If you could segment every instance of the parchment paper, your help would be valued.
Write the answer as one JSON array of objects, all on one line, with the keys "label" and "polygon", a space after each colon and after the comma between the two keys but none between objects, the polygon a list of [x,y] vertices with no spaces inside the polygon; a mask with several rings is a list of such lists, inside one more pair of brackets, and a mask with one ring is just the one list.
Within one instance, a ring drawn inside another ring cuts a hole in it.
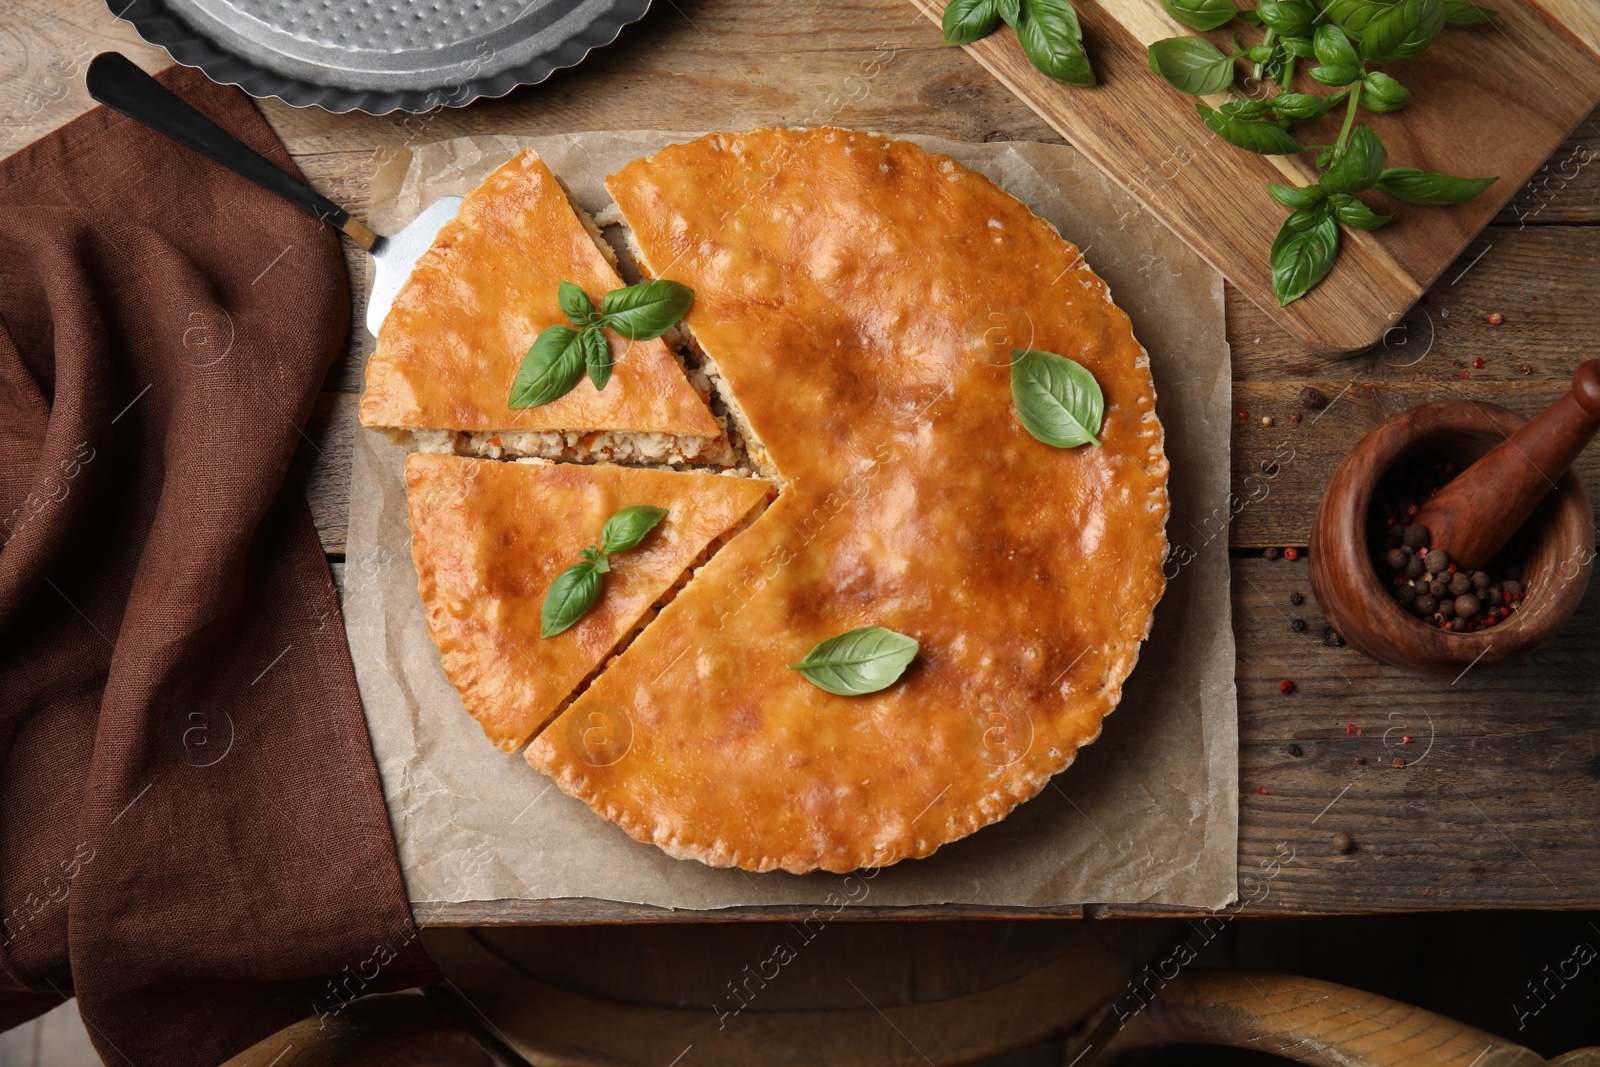
[{"label": "parchment paper", "polygon": [[[1217,908],[1236,896],[1237,729],[1227,553],[1231,387],[1220,277],[1071,148],[1030,143],[969,144],[916,136],[910,139],[984,173],[1055,224],[1110,286],[1150,353],[1171,465],[1170,584],[1138,666],[1102,735],[1040,794],[1003,821],[922,859],[878,871],[863,902],[879,905],[954,903],[1020,906],[1143,902]],[[754,904],[813,904],[839,900],[840,875],[749,874],[680,860],[632,839],[486,739],[446,677],[426,627],[411,557],[402,472],[404,451],[374,432],[356,429],[346,572],[346,615],[350,643],[407,887],[413,902],[588,897],[695,910]],[[524,145],[536,149],[591,213],[609,203],[601,181],[628,161],[694,135],[652,132],[599,132],[547,137],[482,136],[417,146],[381,163],[373,178],[372,222],[391,233],[440,195],[467,192]]]}]

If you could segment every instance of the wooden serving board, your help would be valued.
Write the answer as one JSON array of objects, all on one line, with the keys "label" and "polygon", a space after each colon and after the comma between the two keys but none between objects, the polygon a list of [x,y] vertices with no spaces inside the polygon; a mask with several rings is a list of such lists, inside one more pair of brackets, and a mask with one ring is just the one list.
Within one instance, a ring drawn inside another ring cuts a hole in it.
[{"label": "wooden serving board", "polygon": [[[1174,90],[1148,68],[1146,48],[1153,40],[1195,33],[1169,18],[1158,0],[1075,0],[1099,86],[1079,89],[1053,81],[1030,66],[1011,30],[1005,27],[967,50],[1061,135],[1129,191],[1298,340],[1318,354],[1334,356],[1361,351],[1377,343],[1600,101],[1600,21],[1595,0],[1493,0],[1500,17],[1476,29],[1446,29],[1424,56],[1388,67],[1413,94],[1412,102],[1397,114],[1358,116],[1381,135],[1391,165],[1468,176],[1499,175],[1500,181],[1469,203],[1441,209],[1407,205],[1375,192],[1362,195],[1378,210],[1398,216],[1380,231],[1362,232],[1341,227],[1342,252],[1330,275],[1304,298],[1281,309],[1272,293],[1267,252],[1287,212],[1269,198],[1267,181],[1304,185],[1316,180],[1311,155],[1260,157],[1227,144],[1201,124],[1193,98]],[[1345,109],[1294,129],[1301,143],[1333,143]],[[1237,29],[1247,45],[1257,43],[1262,30],[1236,22],[1204,35],[1222,48]],[[946,0],[912,0],[931,20],[940,21]],[[1329,93],[1303,73],[1295,79],[1298,91]],[[1230,97],[1204,98],[1213,107]]]}]

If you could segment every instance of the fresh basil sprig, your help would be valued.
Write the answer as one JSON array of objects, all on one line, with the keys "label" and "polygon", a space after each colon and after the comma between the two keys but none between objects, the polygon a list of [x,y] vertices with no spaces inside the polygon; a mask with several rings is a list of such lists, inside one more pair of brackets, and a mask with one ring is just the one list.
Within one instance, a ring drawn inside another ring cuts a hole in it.
[{"label": "fresh basil sprig", "polygon": [[575,625],[596,603],[602,590],[602,576],[611,570],[610,557],[634,549],[668,513],[666,509],[649,505],[637,505],[617,511],[603,526],[600,545],[587,547],[580,552],[580,561],[567,568],[553,581],[546,594],[541,611],[541,638],[553,637]]},{"label": "fresh basil sprig", "polygon": [[863,695],[880,691],[896,682],[919,652],[919,644],[915,639],[879,626],[868,626],[854,629],[820,642],[798,663],[788,665],[789,669],[798,671],[809,681],[830,693],[845,696]]},{"label": "fresh basil sprig", "polygon": [[1015,30],[1022,49],[1034,67],[1053,79],[1077,86],[1093,86],[1096,80],[1083,43],[1082,32],[1075,10],[1069,0],[949,0],[942,18],[942,32],[946,45],[966,45],[989,36],[1004,22]]},{"label": "fresh basil sprig", "polygon": [[1015,410],[1024,428],[1039,441],[1059,448],[1070,448],[1085,444],[1101,445],[1097,435],[1103,417],[1104,401],[1102,390],[1090,372],[1077,362],[1053,353],[1030,349],[1013,350],[1010,378]]},{"label": "fresh basil sprig", "polygon": [[[1171,86],[1190,95],[1208,96],[1224,92],[1234,83],[1236,59],[1249,60],[1254,78],[1277,83],[1277,94],[1229,101],[1214,109],[1201,102],[1196,106],[1204,125],[1232,145],[1258,154],[1286,155],[1315,150],[1319,182],[1303,188],[1268,183],[1269,196],[1293,212],[1282,225],[1269,253],[1274,294],[1282,306],[1300,298],[1330,272],[1340,249],[1340,226],[1372,231],[1391,220],[1354,196],[1372,188],[1412,204],[1435,206],[1463,203],[1487,189],[1497,178],[1465,178],[1387,166],[1387,151],[1375,130],[1355,122],[1359,109],[1383,115],[1406,107],[1412,93],[1389,73],[1368,66],[1413,58],[1427,49],[1445,27],[1476,27],[1497,16],[1495,10],[1464,0],[1260,0],[1252,10],[1230,10],[1233,0],[1161,0],[1168,14],[1183,25],[1202,30],[1218,30],[1233,18],[1264,28],[1260,42],[1247,48],[1236,33],[1231,54],[1196,36],[1159,40],[1148,46],[1148,66]],[[1293,125],[1315,119],[1343,106],[1345,118],[1335,144],[1303,147],[1289,131]],[[1293,87],[1297,61],[1315,59],[1309,73],[1313,81],[1337,89],[1326,96],[1297,92]]]},{"label": "fresh basil sprig", "polygon": [[684,316],[693,300],[693,291],[681,283],[661,278],[606,292],[598,310],[583,288],[564,279],[558,284],[557,302],[572,326],[552,325],[540,333],[522,361],[512,386],[507,405],[515,410],[540,406],[568,394],[587,373],[597,392],[609,383],[613,364],[610,346],[602,330],[608,327],[628,340],[649,340],[661,336]]}]

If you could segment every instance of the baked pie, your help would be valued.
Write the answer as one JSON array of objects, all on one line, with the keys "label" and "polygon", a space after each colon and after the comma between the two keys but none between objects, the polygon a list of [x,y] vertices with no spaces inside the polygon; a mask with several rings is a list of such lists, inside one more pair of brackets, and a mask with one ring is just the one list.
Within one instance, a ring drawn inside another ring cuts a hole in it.
[{"label": "baked pie", "polygon": [[559,281],[571,281],[596,297],[622,285],[609,249],[587,216],[580,215],[542,159],[526,150],[495,171],[463,201],[455,219],[445,225],[397,295],[368,362],[359,415],[362,425],[407,433],[421,449],[492,456],[534,456],[551,459],[715,463],[726,459],[727,438],[664,341],[628,341],[608,331],[614,362],[612,379],[601,392],[586,380],[561,399],[540,407],[515,409],[507,403],[519,363],[541,330],[567,321],[556,299]]},{"label": "baked pie", "polygon": [[[730,536],[768,497],[772,483],[756,479],[616,466],[509,462],[414,453],[407,457],[405,476],[419,591],[446,672],[490,740],[505,751],[517,751],[564,706],[573,692],[628,636],[649,621],[653,607],[685,580],[692,566]],[[636,504],[662,507],[668,514],[641,545],[613,562],[601,599],[574,627],[546,641],[540,638],[541,605],[554,578],[588,546],[597,542],[607,517]]]},{"label": "baked pie", "polygon": [[[845,871],[923,856],[1004,816],[1072,762],[1117,704],[1163,589],[1168,469],[1147,356],[1104,284],[1051,226],[985,178],[909,143],[834,128],[710,135],[630,163],[606,182],[645,275],[679,281],[695,292],[682,329],[757,467],[780,487],[775,501],[715,553],[525,749],[529,763],[631,835],[681,857],[756,871]],[[1105,398],[1096,444],[1056,448],[1024,429],[1012,396],[1014,351],[1056,352],[1088,370]],[[895,684],[865,695],[835,696],[792,668],[819,642],[862,626],[882,626],[917,640],[921,652]],[[480,719],[510,701],[508,651],[463,668],[451,670]],[[571,554],[519,551],[452,564],[467,591],[491,567],[527,567],[529,593]],[[432,536],[418,538],[425,600],[437,575]]]}]

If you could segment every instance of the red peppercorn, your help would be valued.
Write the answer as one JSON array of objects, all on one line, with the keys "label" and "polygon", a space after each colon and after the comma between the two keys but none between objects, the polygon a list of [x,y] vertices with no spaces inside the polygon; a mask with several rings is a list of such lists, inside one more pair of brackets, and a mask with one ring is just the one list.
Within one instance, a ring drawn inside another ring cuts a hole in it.
[{"label": "red peppercorn", "polygon": [[1498,326],[1504,321],[1502,313],[1495,312],[1488,315],[1488,323],[1491,325]]},{"label": "red peppercorn", "polygon": [[1268,791],[1266,787],[1262,786],[1263,787],[1258,787],[1257,792],[1260,795],[1268,795]]},{"label": "red peppercorn", "polygon": [[1457,564],[1451,563],[1446,568],[1447,572],[1453,574],[1457,572]]},{"label": "red peppercorn", "polygon": [[1459,360],[1452,359],[1450,362],[1450,367],[1459,367],[1460,365]]},{"label": "red peppercorn", "polygon": [[1464,369],[1458,373],[1461,380],[1468,380],[1470,372]]},{"label": "red peppercorn", "polygon": [[1413,738],[1408,735],[1403,735],[1401,744],[1413,744]]},{"label": "red peppercorn", "polygon": [[1528,364],[1522,363],[1520,366],[1521,374],[1526,375],[1531,374],[1531,369]]},{"label": "red peppercorn", "polygon": [[1239,409],[1237,412],[1237,418],[1241,420],[1245,420],[1249,418],[1249,412],[1245,409]]},{"label": "red peppercorn", "polygon": [[1511,612],[1511,608],[1507,606],[1502,606],[1499,610],[1499,614],[1502,619],[1509,616]]},{"label": "red peppercorn", "polygon": [[1420,509],[1417,504],[1410,504],[1405,509],[1405,514],[1409,517],[1417,515]]},{"label": "red peppercorn", "polygon": [[1540,302],[1540,297],[1536,295],[1531,296],[1531,302]]},{"label": "red peppercorn", "polygon": [[1499,617],[1495,615],[1491,615],[1484,618],[1482,621],[1484,626],[1490,626],[1494,625],[1499,621]]},{"label": "red peppercorn", "polygon": [[1285,679],[1279,682],[1279,689],[1280,693],[1287,694],[1291,693],[1296,689],[1295,682]]},{"label": "red peppercorn", "polygon": [[1299,553],[1297,549],[1293,547],[1284,548],[1283,555],[1284,559],[1292,562],[1299,558]]},{"label": "red peppercorn", "polygon": [[1291,414],[1290,419],[1291,423],[1298,424],[1301,420],[1299,413]]},{"label": "red peppercorn", "polygon": [[1346,737],[1356,733],[1357,729],[1356,725],[1353,723],[1349,723],[1346,727]]},{"label": "red peppercorn", "polygon": [[1483,369],[1485,364],[1483,357],[1477,357],[1474,361],[1474,369]]}]

